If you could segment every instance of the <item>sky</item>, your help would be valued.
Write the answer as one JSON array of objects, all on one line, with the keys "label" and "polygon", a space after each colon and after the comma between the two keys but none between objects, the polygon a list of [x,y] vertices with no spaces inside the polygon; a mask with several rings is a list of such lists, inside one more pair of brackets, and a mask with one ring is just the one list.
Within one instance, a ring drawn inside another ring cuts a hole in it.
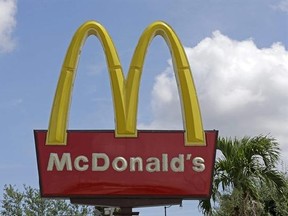
[{"label": "sky", "polygon": [[[0,0],[0,189],[6,184],[12,184],[20,188],[24,184],[39,187],[37,165],[33,129],[47,129],[53,99],[62,63],[70,41],[78,27],[87,20],[95,20],[104,25],[110,34],[117,49],[124,71],[128,70],[134,49],[142,32],[148,25],[157,20],[164,20],[174,29],[184,46],[191,67],[203,118],[204,129],[217,129],[221,137],[234,137],[255,136],[260,134],[272,136],[279,142],[281,149],[281,162],[279,169],[287,169],[288,165],[288,47],[288,0],[282,0],[156,0],[123,0],[119,1],[113,0],[102,1],[88,0]],[[171,57],[163,38],[157,37],[152,42],[146,57],[140,89],[137,129],[183,129],[180,104]],[[112,100],[105,59],[100,43],[94,36],[87,40],[82,52],[74,88],[69,121],[69,129],[114,129],[114,118]],[[192,215],[201,215],[197,207],[198,201],[184,201],[182,207],[174,206],[167,208],[167,215],[187,216]],[[140,216],[164,215],[164,207],[139,208]]]}]

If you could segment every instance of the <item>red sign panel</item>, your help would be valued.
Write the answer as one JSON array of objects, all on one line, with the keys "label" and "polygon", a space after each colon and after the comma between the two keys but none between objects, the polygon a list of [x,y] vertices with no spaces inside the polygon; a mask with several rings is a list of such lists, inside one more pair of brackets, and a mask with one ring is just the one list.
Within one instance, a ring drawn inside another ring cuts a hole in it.
[{"label": "red sign panel", "polygon": [[210,196],[217,137],[217,131],[205,131],[206,146],[185,146],[184,131],[138,131],[138,138],[115,138],[115,131],[68,131],[67,140],[67,145],[55,146],[46,145],[46,139],[47,131],[35,130],[35,137],[37,153],[37,157],[41,192],[43,197],[65,197],[69,198],[74,197],[119,197],[126,198],[130,197],[142,198],[146,197],[161,198],[171,198],[175,197],[188,198],[205,198]]}]

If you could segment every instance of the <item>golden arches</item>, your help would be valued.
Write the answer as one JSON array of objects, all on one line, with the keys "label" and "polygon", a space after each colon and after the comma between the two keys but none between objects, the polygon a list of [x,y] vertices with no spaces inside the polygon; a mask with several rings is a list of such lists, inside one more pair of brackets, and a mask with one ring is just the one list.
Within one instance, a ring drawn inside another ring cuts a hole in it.
[{"label": "golden arches", "polygon": [[90,21],[83,24],[76,32],[70,44],[63,64],[55,96],[50,119],[46,144],[49,145],[66,145],[66,133],[68,121],[68,115],[72,89],[81,48],[89,35],[96,35],[101,42],[106,56],[107,65],[109,70],[110,79],[113,97],[115,118],[115,133],[116,137],[136,137],[137,133],[136,124],[137,118],[138,96],[142,70],[146,53],[149,45],[151,41],[155,36],[160,35],[164,38],[168,45],[172,55],[175,73],[182,105],[182,111],[185,133],[186,145],[194,145],[205,146],[205,136],[202,125],[202,121],[196,92],[189,64],[184,50],[176,34],[168,25],[163,22],[155,22],[147,27],[140,38],[132,59],[127,79],[125,80],[121,65],[114,45],[111,38],[105,28],[95,21]]}]

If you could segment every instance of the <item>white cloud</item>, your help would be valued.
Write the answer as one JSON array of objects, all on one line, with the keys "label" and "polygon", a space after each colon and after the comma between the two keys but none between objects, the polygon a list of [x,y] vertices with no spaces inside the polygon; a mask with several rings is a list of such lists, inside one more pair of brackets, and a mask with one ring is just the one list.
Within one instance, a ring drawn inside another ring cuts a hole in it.
[{"label": "white cloud", "polygon": [[0,53],[2,53],[9,52],[13,50],[15,46],[15,42],[13,38],[12,39],[12,34],[16,26],[16,13],[17,9],[16,0],[0,0]]},{"label": "white cloud", "polygon": [[[259,49],[251,39],[240,41],[233,40],[217,31],[212,36],[204,39],[196,46],[192,48],[186,48],[186,52],[191,65],[201,107],[203,121],[205,129],[218,129],[221,136],[253,136],[261,134],[269,134],[275,137],[282,145],[283,154],[288,157],[288,72],[288,52],[282,44],[276,43],[268,48]],[[154,119],[149,125],[139,125],[143,128],[171,128],[171,126],[178,128],[182,128],[182,119],[180,110],[178,93],[172,65],[170,64],[166,71],[156,77],[152,94],[152,100],[151,102]]]},{"label": "white cloud", "polygon": [[288,12],[288,0],[279,0],[281,1],[271,7],[275,8],[274,9],[286,12]]},{"label": "white cloud", "polygon": [[152,129],[178,129],[182,127],[182,119],[180,111],[181,107],[180,106],[178,93],[176,83],[174,79],[174,75],[169,67],[165,72],[156,77],[156,80],[152,92],[152,97],[151,106],[152,110],[153,120],[150,124],[139,124],[139,128]]}]

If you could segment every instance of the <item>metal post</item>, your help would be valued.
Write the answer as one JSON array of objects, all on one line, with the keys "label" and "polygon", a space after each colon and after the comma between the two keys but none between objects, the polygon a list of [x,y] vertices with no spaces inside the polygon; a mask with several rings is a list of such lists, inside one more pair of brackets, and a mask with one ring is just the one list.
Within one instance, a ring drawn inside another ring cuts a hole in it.
[{"label": "metal post", "polygon": [[164,212],[165,216],[166,216],[167,212],[166,213],[167,210],[166,209],[171,207],[171,205],[169,206],[164,206]]}]

